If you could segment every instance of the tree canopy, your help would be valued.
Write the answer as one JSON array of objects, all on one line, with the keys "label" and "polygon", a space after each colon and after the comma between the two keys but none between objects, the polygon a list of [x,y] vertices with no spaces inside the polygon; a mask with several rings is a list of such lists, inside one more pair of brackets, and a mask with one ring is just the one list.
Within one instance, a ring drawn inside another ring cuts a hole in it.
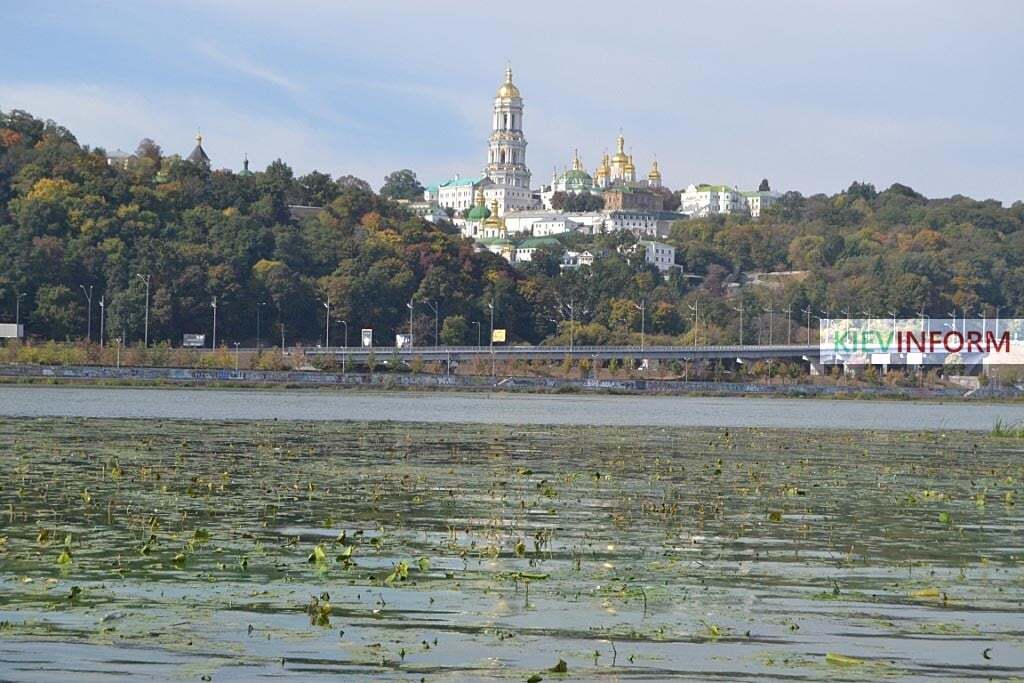
[{"label": "tree canopy", "polygon": [[[933,200],[898,182],[882,191],[860,180],[833,196],[787,193],[757,219],[736,215],[676,221],[665,241],[674,246],[681,270],[663,274],[645,261],[631,233],[567,234],[536,252],[531,262],[514,266],[445,228],[417,218],[392,198],[417,198],[415,174],[406,169],[390,175],[380,196],[362,179],[312,172],[298,177],[282,159],[250,174],[208,169],[164,152],[154,140],[141,140],[135,156],[109,164],[105,151],[81,146],[69,130],[20,111],[0,112],[0,319],[13,321],[17,302],[30,335],[61,340],[86,337],[87,301],[81,288],[93,287],[95,305],[104,300],[106,337],[142,340],[149,275],[149,340],[179,343],[183,334],[212,332],[212,298],[217,297],[218,341],[253,343],[261,304],[261,338],[279,340],[312,344],[323,341],[329,295],[331,325],[373,329],[378,343],[390,344],[395,333],[407,331],[411,299],[415,335],[433,340],[434,304],[438,305],[439,337],[447,343],[472,343],[493,301],[496,326],[506,328],[511,342],[567,342],[571,323],[579,343],[636,343],[642,323],[651,342],[735,342],[740,336],[736,308],[744,307],[744,339],[749,342],[773,323],[775,338],[804,335],[803,326],[827,313],[946,317],[951,311],[1019,317],[1024,309],[1024,206],[958,196]],[[594,264],[563,268],[564,250],[591,253]],[[753,272],[777,273],[768,279],[750,277]],[[99,321],[93,308],[93,337]]]}]

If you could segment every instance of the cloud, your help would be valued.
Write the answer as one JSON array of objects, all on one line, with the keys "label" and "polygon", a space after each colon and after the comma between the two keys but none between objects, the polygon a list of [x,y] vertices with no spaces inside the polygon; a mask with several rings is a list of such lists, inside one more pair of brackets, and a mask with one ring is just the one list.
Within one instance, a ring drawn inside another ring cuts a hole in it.
[{"label": "cloud", "polygon": [[299,92],[304,89],[301,85],[271,69],[255,63],[244,56],[236,53],[227,54],[216,45],[206,40],[197,44],[196,48],[200,54],[220,65],[229,69],[293,92]]}]

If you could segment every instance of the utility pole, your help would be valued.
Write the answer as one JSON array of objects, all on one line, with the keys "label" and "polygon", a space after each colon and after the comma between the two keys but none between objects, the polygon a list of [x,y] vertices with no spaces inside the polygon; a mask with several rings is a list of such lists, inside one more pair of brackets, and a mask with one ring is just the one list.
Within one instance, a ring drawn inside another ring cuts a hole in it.
[{"label": "utility pole", "polygon": [[811,332],[810,325],[811,315],[812,311],[810,305],[805,309],[801,309],[801,312],[805,313],[807,317],[806,320],[806,332],[807,338],[806,345],[810,347],[810,336]]},{"label": "utility pole", "polygon": [[791,307],[786,307],[788,308],[782,310],[787,314],[787,345],[792,345],[791,324],[791,315],[792,311]]},{"label": "utility pole", "polygon": [[645,315],[646,301],[642,300],[640,304],[633,304],[641,313],[641,338],[640,349],[642,353],[644,351],[645,341]]},{"label": "utility pole", "polygon": [[150,293],[150,286],[151,274],[144,275],[137,273],[136,275],[141,281],[145,282],[146,288],[145,311],[144,336],[144,346],[148,348],[149,309]]},{"label": "utility pole", "polygon": [[83,285],[79,284],[87,300],[88,307],[87,320],[87,339],[90,344],[91,342],[91,319],[92,303],[93,285],[89,285],[88,289]]},{"label": "utility pole", "polygon": [[213,319],[212,350],[216,351],[216,332],[217,310],[217,297],[213,296],[211,303],[211,307],[213,312]]},{"label": "utility pole", "polygon": [[773,346],[773,321],[774,309],[773,304],[770,304],[766,311],[769,312],[770,319],[769,326],[769,346]]},{"label": "utility pole", "polygon": [[239,342],[235,340],[234,344],[235,350],[235,371],[238,372],[239,368]]},{"label": "utility pole", "polygon": [[101,350],[104,346],[104,340],[105,318],[105,301],[104,296],[101,295],[101,298],[99,302],[99,306],[101,310],[101,317],[99,333],[99,343]]},{"label": "utility pole", "polygon": [[473,321],[473,325],[477,326],[478,334],[478,343],[477,347],[478,349],[482,347],[482,327],[480,321]]}]

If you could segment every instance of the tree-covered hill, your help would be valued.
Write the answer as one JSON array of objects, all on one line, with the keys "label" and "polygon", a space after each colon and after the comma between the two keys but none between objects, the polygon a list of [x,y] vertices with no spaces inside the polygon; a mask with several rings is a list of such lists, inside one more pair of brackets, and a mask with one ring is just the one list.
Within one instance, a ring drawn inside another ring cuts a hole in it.
[{"label": "tree-covered hill", "polygon": [[[132,343],[143,336],[146,284],[143,276],[150,275],[150,340],[180,342],[183,333],[212,333],[213,297],[217,297],[218,339],[225,343],[254,341],[259,306],[264,340],[279,339],[282,323],[289,343],[323,340],[327,309],[322,304],[330,295],[335,344],[341,341],[345,320],[356,344],[360,327],[374,328],[377,344],[393,344],[393,332],[407,329],[409,299],[441,301],[440,319],[454,318],[448,328],[461,329],[460,321],[482,320],[487,301],[495,300],[500,323],[513,322],[520,338],[536,339],[527,319],[509,318],[525,309],[517,290],[518,274],[498,256],[475,252],[470,242],[408,214],[402,207],[375,194],[367,183],[347,176],[336,180],[317,172],[296,179],[286,164],[274,161],[265,171],[249,174],[214,171],[178,158],[161,156],[158,147],[147,141],[124,168],[108,165],[104,151],[81,147],[68,130],[17,111],[0,115],[0,302],[2,319],[14,319],[16,295],[22,292],[21,315],[31,335],[59,339],[85,337],[87,302],[81,286],[94,288],[94,336],[98,336],[99,297],[105,297],[107,338],[123,335]],[[288,204],[323,205],[323,212],[299,222],[289,216]],[[427,317],[427,304],[417,303],[417,333],[433,330],[433,312]]]},{"label": "tree-covered hill", "polygon": [[[436,302],[441,343],[476,343],[479,331],[486,340],[492,301],[496,327],[508,328],[511,340],[533,343],[568,340],[570,319],[579,343],[636,343],[643,323],[650,341],[738,341],[738,308],[744,308],[744,341],[801,338],[807,314],[833,313],[944,317],[951,313],[1021,315],[1024,308],[1024,203],[1005,208],[997,202],[965,198],[929,199],[898,183],[883,192],[860,182],[833,196],[790,193],[758,219],[732,216],[678,221],[669,239],[685,272],[663,277],[632,248],[635,238],[627,234],[561,236],[563,248],[592,251],[598,257],[593,266],[561,270],[558,249],[540,249],[533,262],[513,267],[462,238],[448,225],[436,226],[411,215],[395,198],[407,198],[419,184],[409,170],[388,177],[382,198],[359,178],[314,172],[297,178],[281,160],[256,173],[213,170],[164,153],[149,139],[125,162],[109,164],[104,150],[82,147],[64,127],[14,111],[0,116],[0,320],[13,320],[20,294],[20,316],[32,336],[62,340],[85,338],[87,319],[85,288],[93,291],[93,338],[98,335],[100,296],[106,305],[106,335],[137,343],[143,336],[147,274],[150,278],[150,340],[179,344],[183,333],[212,333],[212,299],[217,298],[218,342],[253,344],[260,315],[263,341],[280,340],[282,324],[288,344],[323,342],[327,297],[331,298],[331,344],[341,343],[346,324],[353,345],[361,328],[373,328],[377,345],[392,345],[395,333],[408,331],[410,299],[415,300],[413,322],[418,339],[433,342]],[[323,210],[297,220],[288,205],[323,206]],[[795,275],[755,281],[751,272],[801,271]]]}]

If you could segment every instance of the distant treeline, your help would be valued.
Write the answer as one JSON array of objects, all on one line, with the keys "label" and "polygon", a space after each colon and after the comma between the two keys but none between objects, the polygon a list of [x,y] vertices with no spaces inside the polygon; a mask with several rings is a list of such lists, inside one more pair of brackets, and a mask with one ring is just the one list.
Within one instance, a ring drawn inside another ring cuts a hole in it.
[{"label": "distant treeline", "polygon": [[[735,342],[739,335],[739,307],[744,309],[745,341],[767,340],[769,320],[775,340],[802,335],[809,310],[813,328],[822,312],[944,316],[951,312],[1019,314],[1024,304],[1024,203],[1004,208],[997,202],[957,197],[932,201],[898,183],[880,193],[870,184],[856,183],[835,196],[790,194],[759,218],[721,217],[677,222],[669,239],[685,272],[665,278],[630,247],[636,239],[627,234],[563,236],[563,246],[598,253],[594,266],[562,271],[557,248],[541,250],[532,263],[515,268],[460,237],[451,225],[424,222],[359,178],[313,173],[298,177],[280,160],[253,174],[214,170],[165,154],[149,139],[124,163],[109,164],[104,150],[84,147],[63,127],[19,111],[0,113],[0,317],[13,322],[17,308],[31,336],[58,340],[83,338],[87,333],[87,293],[92,291],[92,337],[99,337],[100,299],[104,302],[105,336],[138,343],[144,334],[146,276],[150,276],[149,339],[179,344],[184,333],[212,333],[212,301],[216,296],[218,342],[251,344],[259,331],[264,343],[280,343],[282,325],[287,343],[324,341],[330,297],[331,344],[358,343],[359,329],[373,327],[377,344],[391,343],[394,334],[408,331],[410,314],[416,337],[432,344],[436,326],[440,343],[473,343],[488,336],[492,303],[495,325],[517,342],[567,341],[571,330],[580,344],[637,341],[643,323],[649,342]],[[755,271],[807,271],[757,285],[735,286]],[[295,221],[287,209],[295,204],[325,207],[316,215]],[[415,177],[404,170],[388,177],[416,187]]]}]

